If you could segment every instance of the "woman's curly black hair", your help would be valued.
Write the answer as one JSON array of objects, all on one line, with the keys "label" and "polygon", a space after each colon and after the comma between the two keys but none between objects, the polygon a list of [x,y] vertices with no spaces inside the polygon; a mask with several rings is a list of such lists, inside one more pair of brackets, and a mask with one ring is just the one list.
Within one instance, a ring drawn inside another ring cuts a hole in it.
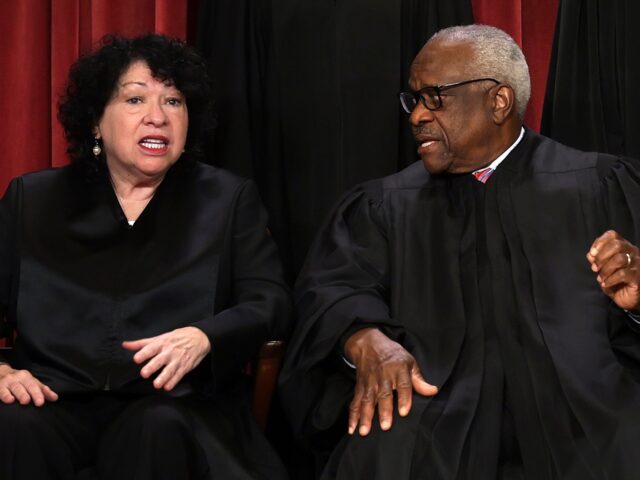
[{"label": "woman's curly black hair", "polygon": [[215,125],[213,113],[212,87],[204,60],[196,51],[180,40],[157,34],[149,34],[133,38],[126,38],[116,35],[107,35],[101,40],[97,49],[80,57],[71,67],[67,84],[58,104],[58,117],[63,126],[69,145],[67,151],[72,161],[91,161],[94,142],[94,130],[117,87],[117,81],[133,62],[145,61],[156,80],[170,82],[185,96],[188,112],[189,122],[184,157],[194,158],[202,155],[206,136],[211,133]]}]

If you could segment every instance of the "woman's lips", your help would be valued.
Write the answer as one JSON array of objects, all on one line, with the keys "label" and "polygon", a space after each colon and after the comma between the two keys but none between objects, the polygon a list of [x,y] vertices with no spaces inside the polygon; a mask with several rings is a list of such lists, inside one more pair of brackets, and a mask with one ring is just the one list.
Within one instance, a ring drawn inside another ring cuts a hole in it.
[{"label": "woman's lips", "polygon": [[150,154],[159,155],[166,153],[168,150],[168,139],[161,137],[145,137],[138,142],[138,143],[143,151]]}]

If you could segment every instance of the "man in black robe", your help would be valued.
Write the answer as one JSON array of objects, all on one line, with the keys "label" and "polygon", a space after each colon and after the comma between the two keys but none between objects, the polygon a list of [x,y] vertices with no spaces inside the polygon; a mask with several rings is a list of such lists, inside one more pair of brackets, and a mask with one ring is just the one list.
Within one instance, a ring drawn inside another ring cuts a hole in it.
[{"label": "man in black robe", "polygon": [[322,479],[625,479],[638,478],[640,458],[636,453],[640,430],[640,324],[634,316],[640,305],[639,281],[640,199],[640,165],[634,160],[573,150],[521,127],[530,89],[527,64],[520,49],[508,35],[493,27],[475,25],[442,30],[430,39],[411,65],[410,92],[400,95],[403,106],[409,114],[421,161],[396,174],[360,185],[346,195],[314,244],[298,282],[296,298],[299,320],[281,377],[284,402],[296,427],[317,447],[330,451]]}]

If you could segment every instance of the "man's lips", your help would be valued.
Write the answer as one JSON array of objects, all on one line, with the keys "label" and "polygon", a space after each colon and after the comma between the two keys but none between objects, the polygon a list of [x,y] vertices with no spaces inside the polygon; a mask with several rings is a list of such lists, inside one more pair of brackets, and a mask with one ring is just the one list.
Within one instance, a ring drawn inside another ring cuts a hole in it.
[{"label": "man's lips", "polygon": [[428,152],[440,141],[436,138],[432,137],[416,137],[416,141],[418,144],[418,154],[422,154]]}]

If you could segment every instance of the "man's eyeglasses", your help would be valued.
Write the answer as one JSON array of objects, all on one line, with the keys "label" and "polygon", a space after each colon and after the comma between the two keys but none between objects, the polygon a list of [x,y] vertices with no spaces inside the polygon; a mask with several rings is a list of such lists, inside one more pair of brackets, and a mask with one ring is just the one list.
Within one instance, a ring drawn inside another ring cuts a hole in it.
[{"label": "man's eyeglasses", "polygon": [[442,85],[424,87],[416,92],[401,92],[399,96],[401,104],[405,112],[411,114],[419,100],[429,111],[439,110],[442,106],[441,92],[467,84],[484,81],[491,81],[499,84],[500,82],[492,78],[480,78]]}]

